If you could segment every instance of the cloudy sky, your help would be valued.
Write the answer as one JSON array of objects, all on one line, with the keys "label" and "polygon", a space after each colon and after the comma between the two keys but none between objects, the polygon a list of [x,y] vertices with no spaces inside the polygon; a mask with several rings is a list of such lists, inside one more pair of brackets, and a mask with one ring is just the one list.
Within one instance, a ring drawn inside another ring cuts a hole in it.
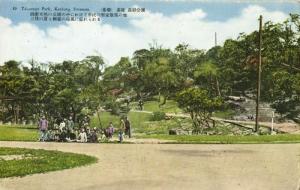
[{"label": "cloudy sky", "polygon": [[[60,62],[63,60],[80,60],[89,55],[101,54],[104,58],[107,64],[114,64],[119,60],[121,56],[131,56],[135,50],[143,48],[148,48],[150,43],[154,41],[166,48],[173,48],[180,43],[188,43],[192,48],[208,49],[214,45],[214,33],[217,32],[218,40],[218,44],[222,44],[226,38],[235,38],[242,32],[248,33],[258,28],[258,15],[263,15],[264,21],[280,22],[286,19],[289,13],[299,13],[300,7],[299,1],[228,1],[224,0],[202,1],[112,1],[109,2],[97,0],[83,1],[85,2],[68,0],[63,1],[55,0],[40,1],[34,0],[29,1],[19,0],[0,0],[0,65],[7,61],[12,59],[25,62],[32,59],[42,62]],[[53,10],[55,7],[62,8],[87,8],[92,12],[100,12],[104,8],[111,8],[114,12],[119,8],[123,8],[127,9],[133,7],[145,8],[146,13],[129,13],[127,18],[101,18],[101,22],[86,22],[30,21],[30,11],[22,11],[22,7],[33,8],[49,7]],[[14,6],[18,10],[13,10]]]}]

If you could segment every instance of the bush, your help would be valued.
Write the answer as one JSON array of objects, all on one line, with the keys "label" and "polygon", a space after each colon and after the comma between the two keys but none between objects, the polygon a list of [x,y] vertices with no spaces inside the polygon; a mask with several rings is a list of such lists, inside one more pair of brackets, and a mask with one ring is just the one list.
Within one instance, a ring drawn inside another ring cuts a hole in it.
[{"label": "bush", "polygon": [[153,114],[150,119],[152,121],[160,121],[165,119],[166,115],[164,112],[156,111],[158,112],[153,112]]},{"label": "bush", "polygon": [[113,99],[109,99],[105,101],[104,106],[105,109],[111,112],[111,114],[115,115],[119,115],[120,113],[120,103],[117,102]]}]

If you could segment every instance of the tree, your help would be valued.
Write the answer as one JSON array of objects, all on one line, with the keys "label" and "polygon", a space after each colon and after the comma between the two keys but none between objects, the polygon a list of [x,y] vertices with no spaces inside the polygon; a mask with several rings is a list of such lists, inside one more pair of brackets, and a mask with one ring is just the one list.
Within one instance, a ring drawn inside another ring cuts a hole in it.
[{"label": "tree", "polygon": [[273,73],[272,82],[273,80],[272,89],[272,93],[270,97],[271,100],[273,100],[271,105],[272,105],[281,116],[285,116],[292,119],[296,117],[300,112],[299,105],[300,107],[300,74],[294,75],[292,75],[286,71],[278,71]]},{"label": "tree", "polygon": [[211,95],[221,96],[218,79],[219,73],[219,69],[216,65],[209,61],[207,62],[205,62],[200,65],[197,66],[194,72],[194,76],[196,80],[196,83],[209,91]]},{"label": "tree", "polygon": [[148,86],[154,86],[154,87],[159,94],[163,96],[163,102],[159,105],[164,105],[172,92],[175,92],[180,83],[180,79],[179,81],[177,75],[172,69],[170,63],[170,57],[165,56],[161,56],[156,59],[156,60],[152,62],[147,65],[144,72],[144,76],[148,79]]},{"label": "tree", "polygon": [[[186,112],[190,113],[191,118],[193,122],[194,132],[197,133],[202,133],[204,129],[212,127],[210,123],[212,122],[211,118],[212,112],[222,107],[222,98],[218,97],[211,98],[206,90],[205,90],[195,87],[192,88],[189,88],[180,92],[177,96],[177,100],[179,107],[183,108]],[[214,126],[214,121],[213,124]]]},{"label": "tree", "polygon": [[30,100],[33,99],[30,91],[34,85],[34,81],[32,81],[30,77],[25,75],[21,68],[19,63],[15,61],[9,61],[0,66],[0,95],[4,111],[1,119],[5,121],[12,121],[17,123],[24,117],[24,111],[22,114],[22,108],[29,104]]}]

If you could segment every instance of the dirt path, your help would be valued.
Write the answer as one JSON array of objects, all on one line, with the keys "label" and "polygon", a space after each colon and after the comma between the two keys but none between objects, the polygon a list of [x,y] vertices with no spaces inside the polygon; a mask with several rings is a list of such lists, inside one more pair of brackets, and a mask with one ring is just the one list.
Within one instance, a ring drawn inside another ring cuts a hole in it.
[{"label": "dirt path", "polygon": [[61,143],[15,142],[0,142],[0,146],[11,147],[41,148],[45,149],[66,151],[86,154],[95,156],[99,159],[98,163],[85,167],[28,176],[21,178],[12,178],[0,179],[0,190],[54,190],[58,189],[69,190],[110,190],[115,189],[128,190],[154,189],[169,190],[186,189],[207,190],[299,190],[300,168],[300,144],[252,145],[182,145],[160,144],[83,144]]},{"label": "dirt path", "polygon": [[[142,144],[158,144],[169,143],[176,142],[176,140],[167,140],[159,139],[145,138],[141,139],[137,138],[130,138],[126,137],[125,139],[124,137],[124,143]],[[116,137],[113,137],[113,138],[109,140],[114,142],[120,140]]]}]

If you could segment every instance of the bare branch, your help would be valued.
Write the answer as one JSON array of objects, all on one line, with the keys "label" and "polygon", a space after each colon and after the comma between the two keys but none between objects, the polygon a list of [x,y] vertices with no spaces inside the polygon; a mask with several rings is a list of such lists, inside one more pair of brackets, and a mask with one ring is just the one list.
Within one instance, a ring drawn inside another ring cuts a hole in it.
[{"label": "bare branch", "polygon": [[291,65],[289,65],[285,63],[282,63],[280,64],[286,67],[290,67],[298,71],[300,71],[300,68],[295,67]]}]

